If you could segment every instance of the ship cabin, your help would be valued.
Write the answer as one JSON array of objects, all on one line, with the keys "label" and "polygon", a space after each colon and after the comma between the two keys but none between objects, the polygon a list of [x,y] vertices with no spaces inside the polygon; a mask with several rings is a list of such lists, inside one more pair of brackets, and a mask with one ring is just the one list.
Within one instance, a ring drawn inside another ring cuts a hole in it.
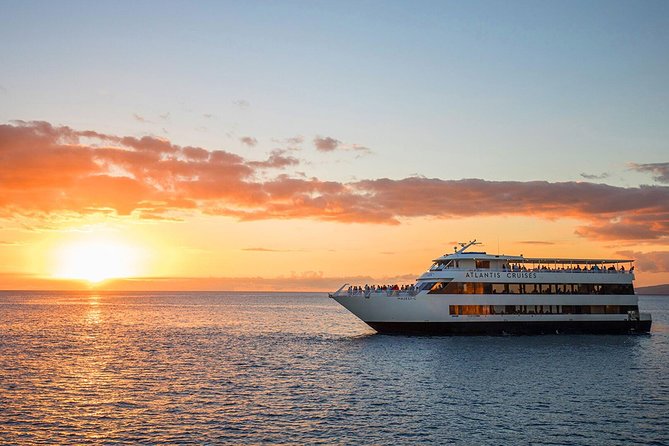
[{"label": "ship cabin", "polygon": [[466,244],[461,244],[462,248],[451,254],[446,254],[434,260],[428,272],[456,270],[479,271],[483,272],[488,271],[519,272],[524,271],[543,272],[564,272],[577,273],[581,272],[604,273],[633,273],[634,269],[633,260],[625,259],[589,259],[567,258],[527,258],[523,256],[492,255],[485,252],[464,252],[468,247],[477,244],[475,240]]},{"label": "ship cabin", "polygon": [[463,244],[462,249],[435,259],[431,268],[418,278],[416,287],[417,291],[426,291],[430,294],[620,294],[634,294],[633,282],[634,276],[633,260],[619,259],[538,258],[527,258],[522,256],[491,255],[484,252],[465,252],[466,248],[475,243]]}]

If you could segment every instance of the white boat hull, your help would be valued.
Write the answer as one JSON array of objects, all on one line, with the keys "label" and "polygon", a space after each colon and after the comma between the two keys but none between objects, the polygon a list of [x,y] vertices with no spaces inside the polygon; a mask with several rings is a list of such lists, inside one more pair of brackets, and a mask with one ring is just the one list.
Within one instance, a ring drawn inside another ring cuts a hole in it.
[{"label": "white boat hull", "polygon": [[[629,314],[516,314],[452,315],[450,305],[550,305],[554,307],[568,305],[603,305],[602,296],[592,295],[475,295],[438,295],[422,293],[412,296],[407,293],[383,293],[376,293],[332,296],[335,300],[379,333],[426,334],[491,334],[495,335],[512,334],[569,333],[615,333],[646,332],[650,331],[651,321],[649,315],[644,314],[633,316]],[[633,295],[606,295],[605,305],[637,305],[637,297]]]}]

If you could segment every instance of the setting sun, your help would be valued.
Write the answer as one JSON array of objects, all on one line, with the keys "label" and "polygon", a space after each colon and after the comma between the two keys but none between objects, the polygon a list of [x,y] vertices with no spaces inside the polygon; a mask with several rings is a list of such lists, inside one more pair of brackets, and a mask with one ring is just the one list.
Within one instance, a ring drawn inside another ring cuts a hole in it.
[{"label": "setting sun", "polygon": [[61,248],[57,253],[58,265],[54,275],[59,278],[87,280],[93,284],[107,279],[133,276],[137,274],[137,263],[138,259],[137,250],[129,246],[106,240],[101,241],[85,241],[69,244]]}]

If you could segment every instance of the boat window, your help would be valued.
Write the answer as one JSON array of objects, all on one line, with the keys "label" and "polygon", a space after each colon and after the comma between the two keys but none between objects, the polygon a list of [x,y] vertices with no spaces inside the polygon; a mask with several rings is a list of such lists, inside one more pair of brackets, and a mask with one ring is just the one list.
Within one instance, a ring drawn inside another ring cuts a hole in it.
[{"label": "boat window", "polygon": [[515,284],[506,284],[506,285],[508,289],[509,290],[505,291],[511,294],[520,294],[521,292],[521,284],[517,284],[513,283]]},{"label": "boat window", "polygon": [[491,293],[496,294],[501,294],[508,293],[507,284],[498,284],[492,283],[494,284],[489,284],[491,288]]},{"label": "boat window", "polygon": [[485,285],[481,282],[465,282],[463,283],[464,287],[464,294],[483,294],[483,285]]},{"label": "boat window", "polygon": [[638,311],[638,306],[632,305],[621,306],[585,305],[449,305],[449,315],[508,315],[512,314],[516,315],[539,314],[626,314],[631,311]]},{"label": "boat window", "polygon": [[436,283],[437,282],[423,282],[419,284],[417,289],[420,291],[421,290],[428,290],[432,288]]},{"label": "boat window", "polygon": [[541,294],[555,294],[555,285],[551,284],[542,284],[541,287]]},{"label": "boat window", "polygon": [[445,280],[441,282],[425,282],[419,286],[419,290],[430,290],[430,294],[576,294],[627,295],[634,294],[634,289],[632,284],[546,284],[512,283],[458,282],[453,282],[449,280]]},{"label": "boat window", "polygon": [[444,282],[437,282],[431,287],[430,292],[434,292],[437,293],[446,286]]},{"label": "boat window", "polygon": [[[462,294],[458,288],[457,283],[455,288],[452,287],[453,283],[449,280],[445,281],[433,283],[433,286],[430,287],[428,294]],[[422,289],[428,289],[427,287]]]},{"label": "boat window", "polygon": [[476,269],[489,269],[490,267],[490,261],[488,260],[476,260]]}]

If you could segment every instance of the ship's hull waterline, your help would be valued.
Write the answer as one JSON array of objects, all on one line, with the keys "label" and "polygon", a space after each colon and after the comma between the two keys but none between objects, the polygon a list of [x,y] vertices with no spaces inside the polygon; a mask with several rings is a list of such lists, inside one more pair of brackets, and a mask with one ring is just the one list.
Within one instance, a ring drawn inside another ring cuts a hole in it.
[{"label": "ship's hull waterline", "polygon": [[[384,293],[368,296],[332,296],[336,301],[378,332],[384,334],[435,335],[520,335],[543,334],[618,334],[649,333],[651,326],[650,316],[642,313],[635,317],[625,314],[535,314],[513,315],[486,315],[476,316],[451,314],[451,306],[492,303],[502,306],[509,305],[534,305],[547,302],[552,304],[547,308],[562,309],[566,305],[597,305],[602,296],[561,295],[557,296],[470,296],[465,300],[454,297],[438,297],[422,294],[414,296],[388,296]],[[606,302],[615,305],[619,308],[626,305],[636,307],[638,301],[635,295],[606,296]]]},{"label": "ship's hull waterline", "polygon": [[485,321],[477,322],[377,322],[365,321],[368,325],[380,334],[397,335],[422,335],[433,336],[484,335],[494,336],[515,335],[577,334],[622,334],[649,333],[651,326],[651,320],[646,321],[555,321],[489,322]]}]

